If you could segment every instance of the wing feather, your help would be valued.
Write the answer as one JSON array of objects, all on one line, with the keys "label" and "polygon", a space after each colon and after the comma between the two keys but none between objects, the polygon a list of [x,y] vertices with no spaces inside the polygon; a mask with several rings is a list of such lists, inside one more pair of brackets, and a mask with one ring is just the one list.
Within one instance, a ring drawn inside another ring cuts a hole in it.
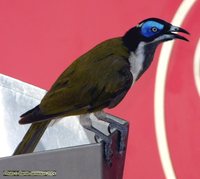
[{"label": "wing feather", "polygon": [[66,69],[42,100],[40,106],[42,113],[46,115],[58,114],[71,115],[75,115],[100,110],[107,107],[111,108],[118,104],[123,98],[126,94],[132,83],[132,76],[130,70],[130,66],[128,60],[128,52],[123,48],[110,48],[113,47],[118,47],[117,45],[121,43],[121,41],[117,40],[109,43],[119,43],[116,45],[110,44],[98,46],[88,53],[82,56]]}]

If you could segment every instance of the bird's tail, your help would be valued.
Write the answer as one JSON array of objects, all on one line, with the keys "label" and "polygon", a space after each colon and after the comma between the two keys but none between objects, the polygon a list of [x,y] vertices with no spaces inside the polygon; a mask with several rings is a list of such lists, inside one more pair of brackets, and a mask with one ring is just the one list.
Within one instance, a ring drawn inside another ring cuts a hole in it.
[{"label": "bird's tail", "polygon": [[29,153],[33,152],[39,141],[45,131],[47,127],[51,121],[52,120],[46,120],[38,123],[34,123],[32,124],[22,140],[15,150],[13,154],[13,155],[17,155],[22,154]]},{"label": "bird's tail", "polygon": [[19,124],[27,124],[37,122],[43,121],[47,119],[49,119],[53,117],[53,115],[44,115],[41,111],[39,105],[30,110],[20,116],[22,118],[19,120]]}]

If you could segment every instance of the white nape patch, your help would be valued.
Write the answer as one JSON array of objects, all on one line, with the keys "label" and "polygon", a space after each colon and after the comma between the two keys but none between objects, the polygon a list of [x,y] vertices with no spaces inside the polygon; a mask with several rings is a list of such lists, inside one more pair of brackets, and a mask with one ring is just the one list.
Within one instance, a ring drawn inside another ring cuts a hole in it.
[{"label": "white nape patch", "polygon": [[128,61],[129,59],[130,66],[130,70],[132,74],[133,78],[133,83],[132,83],[133,85],[136,80],[139,74],[143,69],[143,63],[145,59],[144,54],[144,46],[147,44],[144,42],[140,42],[140,43],[137,48],[135,52],[134,54],[134,52],[130,52],[130,55]]}]

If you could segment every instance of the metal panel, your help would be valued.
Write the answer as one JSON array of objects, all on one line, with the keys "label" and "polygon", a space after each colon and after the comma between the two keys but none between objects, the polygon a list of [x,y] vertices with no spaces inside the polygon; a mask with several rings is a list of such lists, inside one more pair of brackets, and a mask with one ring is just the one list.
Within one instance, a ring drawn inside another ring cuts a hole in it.
[{"label": "metal panel", "polygon": [[[77,179],[79,178],[84,179],[107,179],[111,178],[113,179],[122,178],[125,157],[125,153],[121,154],[118,153],[118,145],[119,136],[117,131],[115,131],[111,134],[113,139],[112,147],[114,152],[112,159],[113,163],[111,167],[106,164],[103,155],[103,143],[95,143],[94,138],[94,134],[84,129],[79,122],[79,116],[67,117],[49,126],[42,137],[34,153],[15,156],[11,156],[14,150],[26,132],[30,125],[18,125],[19,115],[38,104],[41,99],[46,92],[44,90],[17,80],[0,74],[0,105],[1,103],[0,112],[0,129],[1,133],[0,138],[1,143],[0,152],[0,162],[1,178],[8,178],[8,176],[3,177],[3,170],[25,170],[29,171],[44,170],[49,170],[56,171],[56,176],[53,178],[64,179],[62,178]],[[107,123],[96,120],[93,124],[103,132],[107,134]],[[120,119],[116,119],[121,125],[128,125],[127,122]],[[29,176],[29,178],[34,178],[34,176]],[[25,177],[16,177],[20,179]]]}]

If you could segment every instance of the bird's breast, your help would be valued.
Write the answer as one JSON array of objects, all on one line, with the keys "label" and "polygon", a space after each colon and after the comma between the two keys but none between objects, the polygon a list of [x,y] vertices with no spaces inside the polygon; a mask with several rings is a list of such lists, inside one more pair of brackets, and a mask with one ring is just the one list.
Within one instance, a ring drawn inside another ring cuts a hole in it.
[{"label": "bird's breast", "polygon": [[137,52],[136,50],[136,53],[132,52],[130,52],[130,55],[128,61],[129,59],[130,66],[130,70],[133,77],[133,85],[136,80],[138,76],[143,69],[144,59],[144,55],[143,51],[139,51]]}]

